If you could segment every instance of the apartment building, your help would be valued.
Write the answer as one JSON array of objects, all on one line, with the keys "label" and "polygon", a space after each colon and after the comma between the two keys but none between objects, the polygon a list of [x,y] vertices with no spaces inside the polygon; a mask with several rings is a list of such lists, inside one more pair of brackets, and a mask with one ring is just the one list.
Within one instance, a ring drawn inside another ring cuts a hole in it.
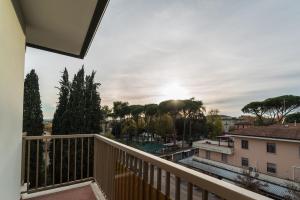
[{"label": "apartment building", "polygon": [[251,127],[237,130],[225,136],[219,137],[219,141],[200,141],[195,143],[194,146],[199,148],[199,157],[228,164],[231,165],[242,168],[248,168],[250,167],[261,173],[285,179],[294,180],[300,180],[300,125],[288,124],[290,125],[276,125],[264,127]]}]

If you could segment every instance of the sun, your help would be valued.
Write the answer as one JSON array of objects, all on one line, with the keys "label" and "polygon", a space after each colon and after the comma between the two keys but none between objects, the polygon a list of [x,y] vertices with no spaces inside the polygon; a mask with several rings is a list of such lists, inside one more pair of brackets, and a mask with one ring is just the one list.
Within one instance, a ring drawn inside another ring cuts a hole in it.
[{"label": "sun", "polygon": [[169,83],[161,87],[160,91],[161,95],[161,100],[174,99],[185,99],[189,98],[189,94],[187,89],[182,86],[177,82],[171,82],[173,83]]}]

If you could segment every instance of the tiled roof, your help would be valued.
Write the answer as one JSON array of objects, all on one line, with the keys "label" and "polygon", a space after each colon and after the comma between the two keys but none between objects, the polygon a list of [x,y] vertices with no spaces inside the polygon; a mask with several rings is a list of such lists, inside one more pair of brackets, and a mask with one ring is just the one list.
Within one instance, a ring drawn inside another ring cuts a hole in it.
[{"label": "tiled roof", "polygon": [[300,124],[295,126],[294,124],[289,124],[287,125],[282,125],[262,126],[255,126],[243,129],[236,130],[230,133],[230,135],[239,135],[246,136],[265,137],[283,139],[300,140]]}]

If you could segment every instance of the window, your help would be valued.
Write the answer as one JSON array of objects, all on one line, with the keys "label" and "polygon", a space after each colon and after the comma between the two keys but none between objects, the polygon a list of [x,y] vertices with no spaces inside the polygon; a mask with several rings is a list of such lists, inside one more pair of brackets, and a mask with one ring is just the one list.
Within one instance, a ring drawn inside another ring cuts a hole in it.
[{"label": "window", "polygon": [[267,152],[270,153],[276,153],[276,144],[274,143],[267,143]]},{"label": "window", "polygon": [[248,167],[249,166],[249,162],[248,158],[244,158],[242,157],[241,161],[241,165],[244,167]]},{"label": "window", "polygon": [[227,154],[222,153],[221,156],[222,161],[226,163],[227,163]]},{"label": "window", "polygon": [[241,148],[244,149],[248,149],[248,141],[246,140],[241,140]]},{"label": "window", "polygon": [[267,163],[267,172],[272,173],[276,173],[276,164],[272,163]]},{"label": "window", "polygon": [[210,159],[210,151],[206,151],[206,159]]}]

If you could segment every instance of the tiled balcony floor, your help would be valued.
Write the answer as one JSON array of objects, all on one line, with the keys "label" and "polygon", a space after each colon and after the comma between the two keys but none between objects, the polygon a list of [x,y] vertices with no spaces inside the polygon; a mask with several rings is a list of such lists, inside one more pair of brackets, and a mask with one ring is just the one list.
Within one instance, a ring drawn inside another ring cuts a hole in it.
[{"label": "tiled balcony floor", "polygon": [[51,194],[46,194],[48,195],[38,197],[30,198],[30,200],[97,200],[93,191],[90,185],[86,185],[88,186],[85,186],[68,190],[63,191]]}]

